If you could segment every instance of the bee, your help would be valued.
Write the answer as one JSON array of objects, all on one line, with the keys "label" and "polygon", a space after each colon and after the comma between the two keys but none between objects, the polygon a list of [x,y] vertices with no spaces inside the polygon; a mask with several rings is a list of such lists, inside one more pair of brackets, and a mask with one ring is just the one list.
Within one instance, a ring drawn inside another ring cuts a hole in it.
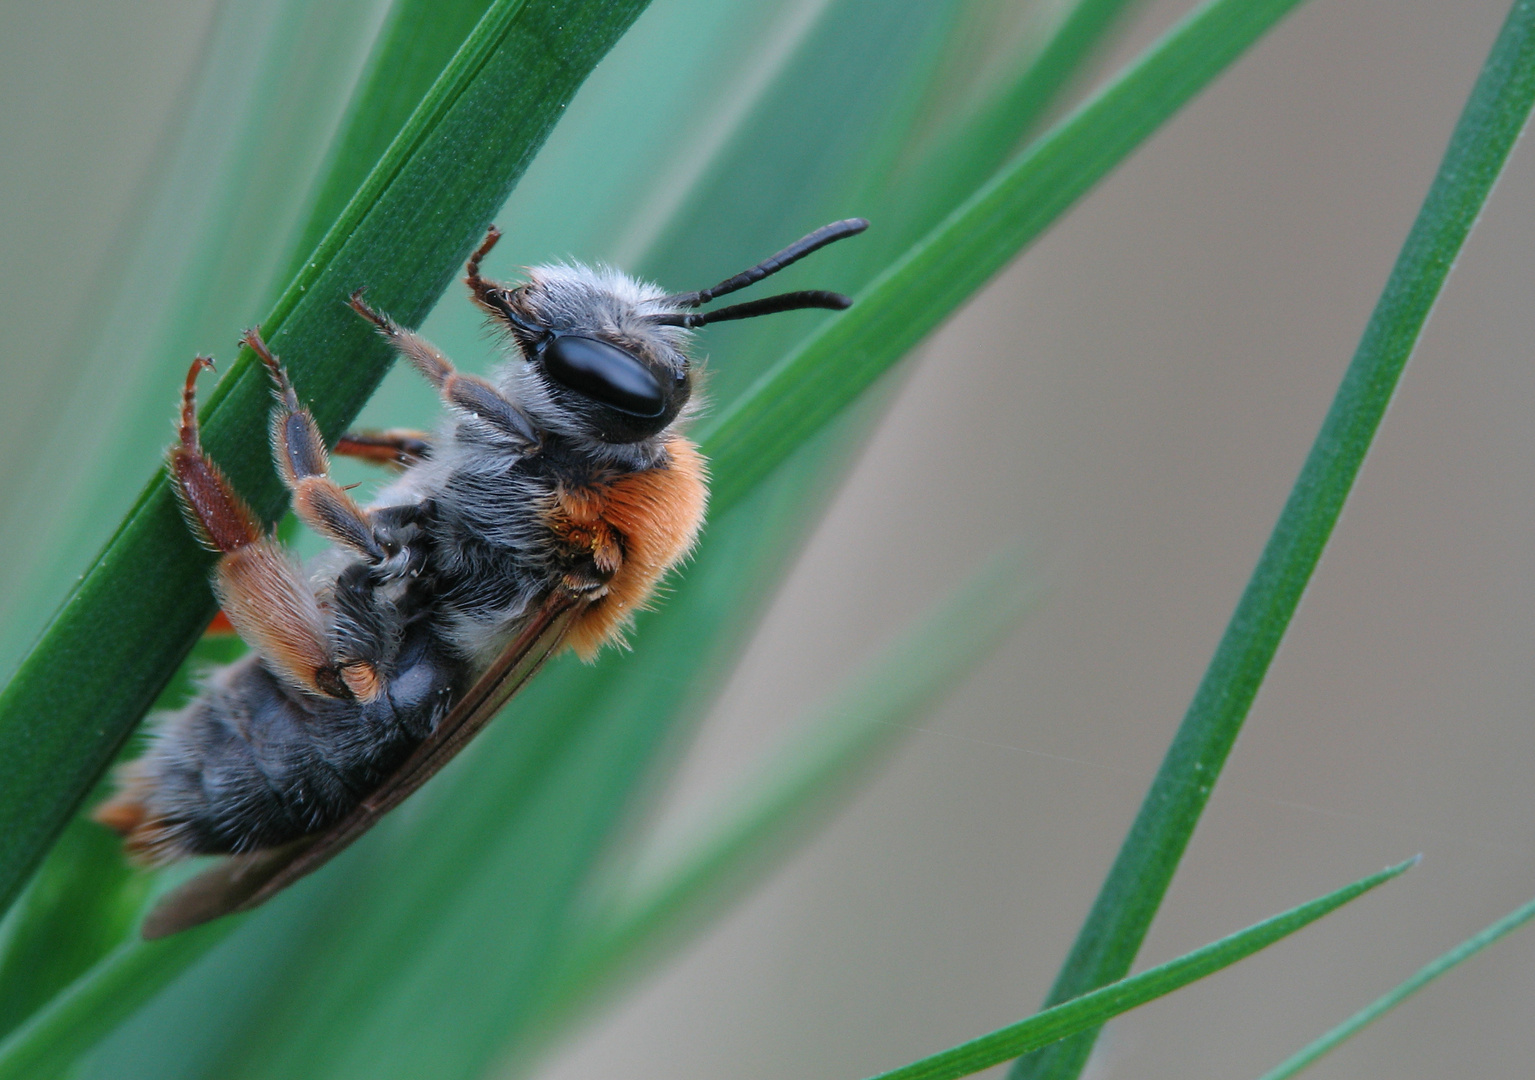
[{"label": "bee", "polygon": [[622,633],[696,541],[707,504],[706,466],[697,447],[680,431],[693,409],[692,330],[713,323],[805,308],[845,309],[852,301],[832,291],[791,292],[702,312],[701,308],[868,226],[861,218],[832,223],[711,289],[672,294],[611,269],[568,264],[533,267],[515,287],[482,278],[480,264],[500,237],[493,225],[466,265],[469,295],[511,344],[511,359],[489,380],[458,372],[435,347],[353,293],[349,305],[439,391],[450,416],[435,436],[406,432],[347,434],[334,451],[394,465],[401,473],[365,508],[330,478],[326,445],[283,366],[254,329],[242,339],[263,362],[274,387],[271,451],[298,518],[332,545],[306,569],[297,564],[248,508],[200,446],[194,384],[212,360],[199,356],[186,376],[168,471],[191,531],[219,556],[212,583],[223,612],[252,651],[206,675],[201,692],[184,709],[156,717],[145,753],[119,769],[116,794],[94,812],[138,862],[160,866],[195,854],[228,856],[166,895],[145,919],[144,937],[157,938],[257,904],[326,862],[422,785],[472,738],[553,653],[568,647],[587,660]]}]

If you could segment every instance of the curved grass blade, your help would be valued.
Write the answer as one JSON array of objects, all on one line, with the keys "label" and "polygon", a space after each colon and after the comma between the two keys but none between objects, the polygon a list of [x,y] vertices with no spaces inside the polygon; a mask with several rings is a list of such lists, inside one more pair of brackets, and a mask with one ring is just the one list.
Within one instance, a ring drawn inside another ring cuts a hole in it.
[{"label": "curved grass blade", "polygon": [[310,207],[307,221],[294,246],[293,261],[286,278],[297,277],[304,259],[314,250],[419,105],[490,6],[490,0],[401,0],[394,4],[351,102]]},{"label": "curved grass blade", "polygon": [[[559,116],[580,82],[644,6],[644,0],[609,3],[575,0],[526,5],[518,0],[498,0],[483,18],[263,324],[273,346],[285,355],[298,387],[327,387],[312,408],[323,430],[333,439],[354,415],[392,362],[387,350],[345,309],[344,296],[366,283],[375,302],[411,326],[421,321]],[[210,558],[189,540],[162,474],[155,478],[0,697],[0,901],[7,904],[212,615],[212,600],[205,580]],[[205,444],[262,516],[272,519],[283,504],[282,492],[255,447],[263,447],[267,391],[247,355],[217,387],[203,412]]]},{"label": "curved grass blade", "polygon": [[209,924],[178,936],[151,943],[134,938],[117,949],[87,974],[32,1017],[0,1045],[0,1080],[27,1080],[64,1071],[83,1049],[108,1032],[190,964],[239,926],[243,915]]},{"label": "curved grass blade", "polygon": [[871,1080],[952,1080],[973,1074],[1027,1052],[1099,1026],[1107,1019],[1170,993],[1265,948],[1416,865],[1416,857],[1257,924],[1141,974],[1121,980],[1045,1010],[1029,1018],[943,1052],[876,1076]]},{"label": "curved grass blade", "polygon": [[1531,901],[1429,963],[1407,980],[1263,1075],[1262,1080],[1286,1080],[1300,1072],[1443,974],[1513,931],[1535,918],[1535,901]]},{"label": "curved grass blade", "polygon": [[148,874],[128,866],[120,855],[120,846],[111,834],[78,817],[69,823],[39,874],[7,916],[3,955],[0,959],[0,1038],[14,1030],[33,1012],[71,984],[132,933],[149,888]]},{"label": "curved grass blade", "polygon": [[824,819],[827,801],[835,800],[905,732],[906,726],[935,706],[1006,637],[1032,605],[1034,596],[1016,552],[993,560],[890,647],[803,727],[805,732],[778,762],[742,788],[756,794],[730,800],[730,806],[701,819],[720,823],[662,870],[647,875],[651,880],[630,895],[612,900],[573,947],[547,1011],[558,1014],[566,1002],[585,1001],[673,936],[697,925],[811,824]]},{"label": "curved grass blade", "polygon": [[726,509],[812,433],[825,424],[956,309],[1284,15],[1301,0],[1211,0],[1171,30],[1099,93],[1032,145],[859,294],[852,309],[832,321],[768,371],[708,427],[703,443],[715,466],[714,508]]},{"label": "curved grass blade", "polygon": [[[240,206],[234,221],[218,218],[230,230],[240,221],[259,220],[264,231],[253,237],[249,227],[228,235],[199,221],[199,244],[220,251],[235,234],[244,278],[268,278],[256,268],[281,263],[287,251],[265,252],[260,242],[291,233],[284,223],[308,217],[298,243],[281,245],[298,256],[308,256],[484,13],[490,0],[401,0],[391,6],[387,26],[379,34],[333,24],[358,21],[357,1],[349,6],[295,16],[292,6],[269,29],[276,42],[259,50],[252,41],[251,12],[222,25],[207,62],[215,71],[233,62],[224,54],[238,39],[241,59],[262,72],[245,108],[262,122],[229,113],[231,92],[224,78],[203,87],[194,110],[204,124],[190,124],[182,140],[199,148],[199,171],[216,173],[209,185],[251,183],[239,170],[208,161],[207,116],[217,115],[252,147],[234,160],[262,162],[258,175],[294,179],[312,172],[294,146],[295,112],[312,128],[336,136],[314,187],[320,194],[283,213],[259,188],[221,199]],[[119,944],[129,933],[148,884],[148,874],[128,868],[110,834],[79,818],[68,825],[9,916],[0,943],[0,1036],[26,1016],[25,1006],[41,1004]],[[171,281],[183,279],[180,304],[165,302],[161,322],[184,329],[188,324],[222,317],[250,300],[229,287],[228,268],[188,257],[194,269],[183,268],[155,287],[177,294]],[[337,95],[321,93],[293,67],[298,41],[325,60],[330,80],[357,70],[332,38],[344,32],[373,43],[359,85],[353,86],[340,127],[335,129],[333,109],[321,107]],[[176,708],[190,697],[189,671],[200,652],[204,663],[226,663],[239,653],[239,642],[204,638],[154,708]],[[179,228],[186,230],[186,194],[173,181],[188,166],[177,158],[158,202],[177,205]],[[128,453],[96,481],[102,489],[112,486],[112,473],[141,476],[145,463]],[[121,427],[90,418],[95,438],[118,444],[125,434],[115,429],[108,438],[98,429]],[[79,544],[63,544],[54,561],[88,558]],[[164,428],[164,406],[157,393],[153,407],[154,443]],[[166,336],[146,331],[151,346],[142,339],[132,345],[146,354]],[[166,243],[162,236],[143,240],[146,251]],[[323,18],[326,32],[316,39],[315,18]],[[270,73],[272,53],[287,60]],[[76,507],[76,533],[88,510]],[[121,362],[123,343],[114,339],[114,352]],[[290,280],[297,266],[275,280]]]},{"label": "curved grass blade", "polygon": [[[1504,25],[1452,135],[1445,156],[1296,483],[1173,742],[1047,1002],[1062,1001],[1120,977],[1129,969],[1333,528],[1425,321],[1535,102],[1535,0],[1517,0]],[[1063,1080],[1079,1075],[1094,1042],[1091,1033],[1017,1065],[1017,1080]]]}]

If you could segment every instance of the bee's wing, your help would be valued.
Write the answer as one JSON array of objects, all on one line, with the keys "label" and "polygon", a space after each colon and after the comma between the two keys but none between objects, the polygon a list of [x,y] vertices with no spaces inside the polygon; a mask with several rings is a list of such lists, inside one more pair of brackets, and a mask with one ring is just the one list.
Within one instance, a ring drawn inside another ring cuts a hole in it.
[{"label": "bee's wing", "polygon": [[511,643],[397,771],[341,821],[328,830],[277,848],[229,857],[166,894],[147,915],[141,931],[145,939],[161,938],[235,911],[248,910],[327,862],[427,781],[471,739],[529,679],[560,644],[585,602],[558,592],[547,598],[530,624]]}]

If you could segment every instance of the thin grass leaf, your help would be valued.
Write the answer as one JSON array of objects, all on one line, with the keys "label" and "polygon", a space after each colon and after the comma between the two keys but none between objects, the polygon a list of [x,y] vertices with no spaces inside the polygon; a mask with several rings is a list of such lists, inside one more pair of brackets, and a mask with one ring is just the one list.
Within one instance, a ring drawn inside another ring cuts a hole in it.
[{"label": "thin grass leaf", "polygon": [[204,954],[211,946],[237,929],[244,916],[214,922],[177,936],[152,943],[136,939],[127,942],[0,1044],[0,1080],[29,1080],[66,1069],[82,1049],[111,1030],[180,972],[186,963]]},{"label": "thin grass leaf", "polygon": [[1419,861],[1415,858],[1365,878],[1349,886],[1254,925],[1168,963],[1046,1009],[1029,1018],[953,1048],[877,1076],[870,1080],[952,1080],[973,1074],[1022,1054],[1099,1026],[1108,1019],[1181,988],[1277,942],[1359,896],[1410,869]]},{"label": "thin grass leaf", "polygon": [[1301,0],[1211,0],[1171,30],[1094,97],[1030,147],[859,294],[854,307],[840,318],[823,323],[820,331],[776,365],[710,425],[703,441],[716,469],[713,506],[726,509],[800,443],[840,411],[953,312],[1191,98],[1208,84]]},{"label": "thin grass leaf", "polygon": [[[386,347],[345,310],[344,296],[365,283],[376,303],[412,326],[424,317],[583,79],[643,7],[643,0],[526,4],[502,0],[491,7],[263,325],[302,390],[323,385],[327,393],[313,402],[315,417],[331,439],[340,433],[393,361]],[[155,478],[0,698],[0,824],[7,841],[0,853],[0,902],[9,903],[74,808],[210,619],[214,605],[205,579],[210,559],[190,541],[162,474]],[[268,393],[248,354],[214,390],[204,411],[205,445],[263,517],[273,518],[284,497],[262,453]]]},{"label": "thin grass leaf", "polygon": [[489,8],[491,0],[399,0],[391,6],[388,19],[355,92],[313,198],[305,226],[299,234],[285,280],[299,276],[303,261],[318,245],[430,91],[432,86]]},{"label": "thin grass leaf", "polygon": [[729,806],[701,816],[715,825],[629,895],[599,905],[591,927],[576,945],[548,1009],[557,1014],[567,1002],[586,1000],[684,928],[695,928],[703,916],[717,909],[805,829],[824,818],[827,807],[870,767],[914,720],[926,714],[1004,639],[1032,604],[1033,595],[1017,553],[994,559],[868,666],[867,670],[802,726],[805,733],[756,779],[740,785],[750,795],[731,798]]},{"label": "thin grass leaf", "polygon": [[7,915],[3,960],[0,964],[0,1038],[12,1031],[37,1009],[81,976],[133,931],[148,892],[149,876],[125,864],[114,836],[80,818],[70,822],[35,881]]},{"label": "thin grass leaf", "polygon": [[[10,1031],[28,1012],[83,973],[132,932],[150,875],[127,866],[109,833],[77,817],[54,846],[0,934],[0,1036]],[[375,44],[361,88],[353,94],[335,146],[328,154],[296,253],[306,256],[340,212],[487,8],[489,0],[401,0],[391,8],[388,26]],[[242,157],[291,180],[303,175],[291,154],[295,123],[308,122],[320,106],[314,87],[294,76],[291,60],[278,71],[254,78],[272,98],[254,111],[270,123],[252,125],[251,141],[265,143]],[[329,37],[315,41],[312,13],[278,22],[276,48],[253,50],[248,26],[227,26],[222,36],[242,33],[243,56],[295,52],[294,40],[302,39],[337,68],[342,52]],[[243,649],[237,639],[203,639],[156,703],[155,709],[177,708],[190,697],[192,669],[233,660]],[[292,214],[275,210],[270,199],[253,198],[248,190],[239,201],[244,218],[259,213],[266,234],[286,232],[278,226]],[[214,294],[230,300],[232,291],[217,270],[202,266],[191,276],[210,289],[209,277],[220,283]],[[352,9],[326,9],[327,35],[342,33],[333,23],[357,17]],[[164,423],[164,404],[157,396],[153,408],[157,440]],[[201,294],[184,300],[206,316],[210,297]],[[238,244],[244,264],[257,246],[249,236]],[[276,128],[284,138],[258,139],[268,126]],[[207,140],[191,129],[185,138],[200,144]],[[301,108],[288,105],[295,92],[303,98]],[[210,168],[204,147],[198,170]],[[291,529],[283,528],[283,542],[292,542]],[[217,46],[209,61],[219,61]]]},{"label": "thin grass leaf", "polygon": [[1442,975],[1508,934],[1535,918],[1535,900],[1517,909],[1429,963],[1408,979],[1262,1076],[1259,1080],[1285,1080],[1297,1074]]},{"label": "thin grass leaf", "polygon": [[[1512,8],[1453,133],[1441,165],[1295,485],[1174,740],[1047,1002],[1066,1000],[1119,977],[1129,969],[1339,515],[1426,319],[1535,102],[1535,0],[1519,0]],[[1089,1034],[1018,1064],[1016,1080],[1067,1080],[1081,1073],[1095,1037]]]},{"label": "thin grass leaf", "polygon": [[[49,372],[63,398],[55,412],[73,419],[37,445],[32,474],[42,488],[21,500],[23,532],[0,541],[8,552],[0,667],[9,670],[16,643],[31,638],[131,500],[140,481],[157,467],[166,428],[163,388],[175,384],[195,346],[218,326],[217,340],[228,340],[271,291],[304,208],[303,190],[317,171],[379,22],[380,0],[344,0],[320,10],[309,0],[253,0],[220,10],[195,89],[184,105],[179,134],[165,149],[154,189],[121,225],[124,240],[113,270],[96,280],[80,323],[99,343],[50,358]],[[5,919],[0,941],[0,1034],[5,1032],[136,931],[137,912],[152,875],[124,863],[119,846],[98,826],[78,818],[72,820]],[[195,665],[232,660],[237,639],[205,639],[158,699],[156,708],[178,707],[188,697],[188,675]]]}]

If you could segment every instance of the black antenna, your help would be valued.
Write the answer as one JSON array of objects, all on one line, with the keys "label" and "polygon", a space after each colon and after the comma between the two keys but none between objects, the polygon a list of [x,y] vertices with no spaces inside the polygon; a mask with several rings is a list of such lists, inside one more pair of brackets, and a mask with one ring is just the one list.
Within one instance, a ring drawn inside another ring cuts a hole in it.
[{"label": "black antenna", "polygon": [[530,324],[511,307],[500,290],[487,290],[482,298],[484,302],[492,306],[515,327],[536,342],[542,343],[553,335],[550,329]]},{"label": "black antenna", "polygon": [[749,318],[792,310],[815,308],[843,310],[851,306],[852,300],[843,294],[818,290],[809,290],[782,294],[733,305],[705,313],[674,313],[649,316],[647,320],[654,324],[695,328],[714,323]]},{"label": "black antenna", "polygon": [[493,308],[501,314],[516,328],[535,341],[542,342],[550,336],[550,331],[545,328],[530,324],[512,308],[506,298],[505,292],[480,276],[480,267],[485,256],[494,248],[501,237],[500,230],[492,223],[488,228],[482,243],[471,255],[467,263],[465,281],[474,297],[484,305]]},{"label": "black antenna", "polygon": [[[825,225],[756,265],[721,282],[710,288],[691,293],[675,294],[664,298],[663,302],[685,307],[698,307],[720,296],[735,292],[769,276],[827,245],[862,232],[868,227],[868,221],[861,218],[851,218]],[[702,323],[680,323],[671,321],[670,316],[653,319],[665,325],[702,325]],[[821,303],[803,303],[793,307],[827,307],[832,305]],[[724,321],[718,312],[709,317],[711,321]],[[791,306],[771,309],[771,311],[792,310]],[[794,293],[787,296],[808,296],[812,293]],[[750,316],[741,314],[729,318],[744,318]],[[770,311],[759,311],[751,314],[766,314]],[[847,307],[845,303],[835,307]],[[836,294],[818,294],[828,296]]]}]

